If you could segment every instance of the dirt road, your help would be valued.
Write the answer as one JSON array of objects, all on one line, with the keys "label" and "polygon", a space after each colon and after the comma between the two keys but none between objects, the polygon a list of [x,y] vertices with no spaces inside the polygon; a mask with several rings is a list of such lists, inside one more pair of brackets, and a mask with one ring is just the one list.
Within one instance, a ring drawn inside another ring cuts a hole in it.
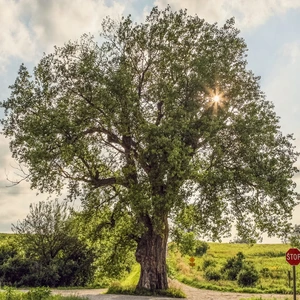
[{"label": "dirt road", "polygon": [[[243,298],[250,298],[255,296],[260,297],[260,296],[264,299],[271,299],[276,297],[278,299],[284,299],[287,297],[292,300],[292,296],[269,294],[253,294],[235,293],[221,292],[197,289],[183,284],[178,282],[177,281],[174,285],[181,288],[187,296],[186,300],[239,300]],[[175,298],[156,297],[142,296],[113,295],[109,295],[103,294],[106,290],[102,289],[94,290],[85,290],[82,289],[78,290],[56,290],[52,292],[56,294],[69,295],[77,295],[84,296],[92,300],[170,300]]]}]

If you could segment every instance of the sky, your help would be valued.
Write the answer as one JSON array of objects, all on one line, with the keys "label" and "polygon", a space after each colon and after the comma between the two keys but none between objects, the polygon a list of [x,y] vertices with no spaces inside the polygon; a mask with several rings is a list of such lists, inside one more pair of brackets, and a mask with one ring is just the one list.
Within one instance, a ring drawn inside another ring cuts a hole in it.
[{"label": "sky", "polygon": [[[300,0],[154,0],[7,0],[0,0],[0,101],[5,100],[9,95],[10,91],[8,86],[14,83],[20,64],[24,63],[30,70],[41,59],[43,54],[52,52],[54,45],[61,46],[67,41],[78,39],[83,33],[89,33],[98,36],[103,18],[109,16],[114,19],[119,19],[123,15],[131,14],[133,19],[137,22],[141,22],[154,5],[164,9],[169,4],[173,10],[187,9],[189,14],[198,16],[211,23],[216,22],[221,25],[229,18],[235,17],[237,27],[241,31],[240,35],[244,38],[248,46],[248,66],[257,76],[261,76],[261,89],[266,93],[266,99],[274,103],[276,112],[280,119],[281,130],[285,134],[294,133],[296,149],[300,152],[300,101],[299,97],[300,81]],[[9,146],[9,141],[0,134],[0,232],[11,232],[11,224],[23,219],[29,213],[29,204],[48,199],[49,195],[39,194],[29,188],[29,183],[23,182],[13,187],[7,179],[14,180],[20,179],[17,174],[17,164],[11,157]],[[300,224],[300,205],[294,211],[292,222]],[[297,191],[300,192],[300,173],[293,178],[297,184]],[[276,242],[276,238],[264,238],[264,242]],[[4,111],[0,109],[0,119]],[[296,165],[300,167],[300,159]]]}]

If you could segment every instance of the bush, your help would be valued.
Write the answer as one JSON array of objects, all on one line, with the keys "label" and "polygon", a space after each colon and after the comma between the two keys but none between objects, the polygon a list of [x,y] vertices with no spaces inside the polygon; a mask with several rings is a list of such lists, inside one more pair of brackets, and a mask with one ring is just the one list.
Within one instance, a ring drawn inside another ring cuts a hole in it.
[{"label": "bush", "polygon": [[221,270],[221,272],[226,274],[226,278],[229,280],[236,280],[238,275],[241,270],[243,266],[243,262],[245,258],[244,254],[242,252],[238,252],[236,256],[228,259],[227,261]]},{"label": "bush", "polygon": [[51,294],[51,290],[49,288],[43,287],[40,287],[31,289],[30,290],[26,295],[28,300],[43,300],[49,298],[49,297]]},{"label": "bush", "polygon": [[41,202],[37,205],[31,205],[29,213],[23,222],[18,221],[17,225],[13,225],[13,230],[18,238],[17,241],[18,251],[9,246],[0,247],[0,279],[3,284],[17,286],[15,287],[26,286],[30,287],[47,286],[53,287],[62,286],[83,286],[92,280],[95,271],[94,262],[96,255],[86,241],[80,239],[78,236],[79,225],[74,217],[69,214],[67,203],[60,204],[56,201],[53,202]]},{"label": "bush", "polygon": [[270,269],[265,267],[266,268],[261,269],[260,272],[261,276],[265,278],[267,278],[271,277],[272,274],[271,273]]},{"label": "bush", "polygon": [[201,257],[202,256],[206,253],[209,248],[209,244],[208,243],[203,241],[197,240],[195,243],[195,256]]},{"label": "bush", "polygon": [[204,260],[203,261],[202,266],[202,270],[204,271],[209,267],[214,267],[216,266],[216,262],[214,260],[210,259],[206,259]]},{"label": "bush", "polygon": [[259,274],[257,270],[255,268],[253,264],[248,262],[247,264],[244,264],[243,268],[242,268],[237,277],[237,282],[239,286],[253,286],[259,279]]},{"label": "bush", "polygon": [[174,279],[176,275],[177,271],[176,273],[176,269],[173,264],[171,264],[167,259],[167,266],[166,264],[167,269],[167,273],[169,278]]},{"label": "bush", "polygon": [[221,279],[221,275],[220,271],[212,267],[208,267],[205,272],[204,275],[205,279],[208,280],[213,280],[217,281]]}]

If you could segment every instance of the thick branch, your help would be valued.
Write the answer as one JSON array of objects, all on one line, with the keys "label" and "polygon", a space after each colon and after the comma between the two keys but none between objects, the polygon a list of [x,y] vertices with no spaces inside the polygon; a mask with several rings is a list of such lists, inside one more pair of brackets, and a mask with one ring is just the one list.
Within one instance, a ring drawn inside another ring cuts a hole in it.
[{"label": "thick branch", "polygon": [[163,101],[159,101],[157,105],[158,113],[156,121],[156,123],[157,127],[160,123],[162,118],[163,118],[164,114],[162,111]]},{"label": "thick branch", "polygon": [[117,181],[115,177],[109,177],[111,178],[106,178],[102,179],[98,178],[99,179],[93,179],[92,182],[95,187],[99,187],[113,185],[117,183]]}]

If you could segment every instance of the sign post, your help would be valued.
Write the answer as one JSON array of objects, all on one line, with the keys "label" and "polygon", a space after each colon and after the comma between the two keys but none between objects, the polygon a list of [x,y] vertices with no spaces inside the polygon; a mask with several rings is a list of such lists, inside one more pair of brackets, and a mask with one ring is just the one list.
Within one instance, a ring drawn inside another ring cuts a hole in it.
[{"label": "sign post", "polygon": [[296,300],[296,267],[297,266],[293,265],[293,291],[294,299],[292,300]]},{"label": "sign post", "polygon": [[196,266],[195,265],[195,258],[194,257],[190,257],[189,261],[190,261],[189,265],[192,267]]},{"label": "sign post", "polygon": [[293,296],[294,294],[293,300],[296,300],[296,264],[297,266],[300,262],[300,250],[296,248],[290,248],[286,253],[286,260],[289,264],[293,266]]}]

